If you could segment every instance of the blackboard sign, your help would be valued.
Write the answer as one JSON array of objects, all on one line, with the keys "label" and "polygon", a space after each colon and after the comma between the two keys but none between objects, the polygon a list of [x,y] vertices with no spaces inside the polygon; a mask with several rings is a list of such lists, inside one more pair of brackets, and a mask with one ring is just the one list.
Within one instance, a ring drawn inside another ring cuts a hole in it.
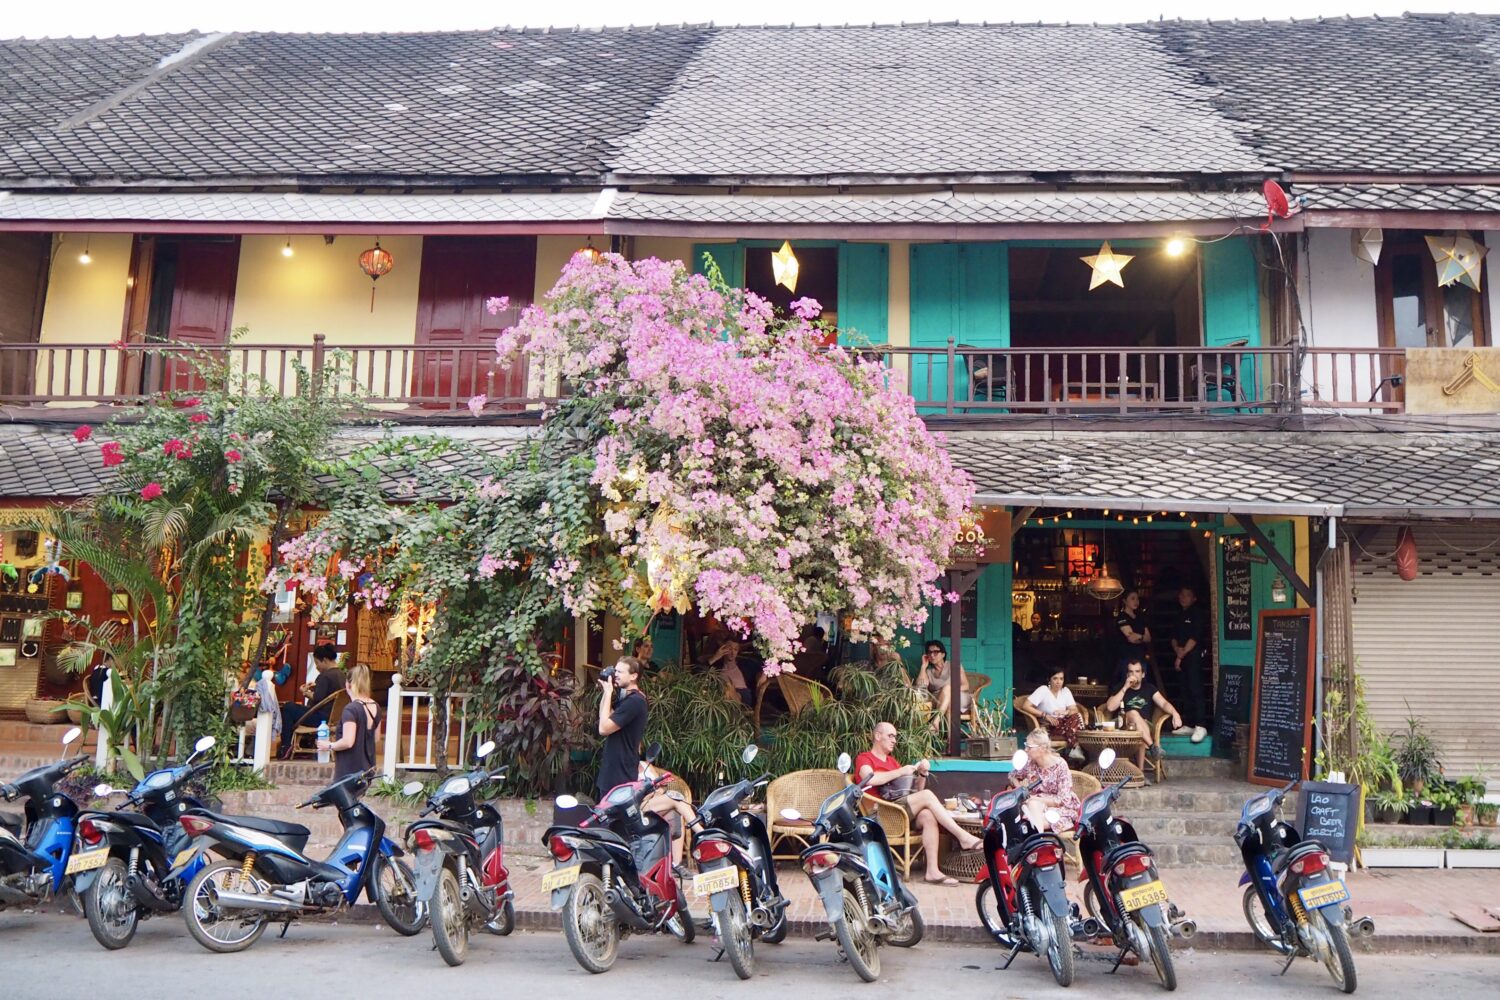
[{"label": "blackboard sign", "polygon": [[1313,611],[1309,609],[1262,611],[1259,617],[1254,694],[1251,723],[1249,780],[1264,785],[1281,785],[1294,780],[1305,780],[1308,775],[1312,721],[1314,648],[1313,637]]},{"label": "blackboard sign", "polygon": [[1352,865],[1359,816],[1362,809],[1360,789],[1358,785],[1308,781],[1300,786],[1297,826],[1304,838],[1316,838],[1326,846],[1334,860]]},{"label": "blackboard sign", "polygon": [[1251,707],[1249,693],[1251,668],[1247,666],[1220,664],[1215,706],[1215,725],[1213,737],[1213,756],[1228,759],[1232,758],[1236,727],[1249,721]]},{"label": "blackboard sign", "polygon": [[1252,562],[1248,547],[1226,546],[1223,550],[1223,583],[1221,591],[1221,616],[1225,640],[1249,640],[1253,638],[1252,600]]}]

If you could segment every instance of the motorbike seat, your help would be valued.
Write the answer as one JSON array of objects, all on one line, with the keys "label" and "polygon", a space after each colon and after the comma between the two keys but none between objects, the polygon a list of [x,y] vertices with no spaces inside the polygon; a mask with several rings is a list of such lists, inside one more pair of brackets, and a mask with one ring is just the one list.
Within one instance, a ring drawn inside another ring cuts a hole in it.
[{"label": "motorbike seat", "polygon": [[8,812],[0,812],[0,826],[8,830],[18,837],[21,835],[23,827],[22,817],[17,814]]},{"label": "motorbike seat", "polygon": [[280,838],[293,839],[301,839],[304,844],[310,835],[310,829],[299,824],[250,816],[231,815],[204,810],[203,814],[218,822],[239,826]]},{"label": "motorbike seat", "polygon": [[99,813],[105,819],[123,825],[143,828],[156,832],[161,832],[160,826],[149,817],[141,813],[126,811],[112,811]]},{"label": "motorbike seat", "polygon": [[1323,853],[1327,851],[1322,844],[1315,840],[1298,841],[1294,846],[1278,850],[1273,858],[1273,869],[1278,875],[1286,870],[1291,863],[1297,859],[1312,853]]}]

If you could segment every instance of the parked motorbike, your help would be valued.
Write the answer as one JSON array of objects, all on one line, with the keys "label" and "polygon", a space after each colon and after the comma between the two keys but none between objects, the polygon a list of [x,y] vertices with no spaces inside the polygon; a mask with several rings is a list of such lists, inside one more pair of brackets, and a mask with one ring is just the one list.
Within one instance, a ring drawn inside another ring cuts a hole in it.
[{"label": "parked motorbike", "polygon": [[[769,781],[769,773],[753,779],[745,779],[714,790],[698,807],[692,853],[699,870],[692,882],[695,897],[708,896],[720,945],[739,979],[749,979],[755,970],[754,941],[758,938],[772,944],[781,942],[787,933],[786,900],[781,894],[775,872],[768,832],[761,817],[739,810],[744,800]],[[758,754],[758,746],[748,745],[740,757],[745,765],[752,763]]]},{"label": "parked motorbike", "polygon": [[78,808],[72,799],[55,791],[56,783],[88,760],[86,754],[67,758],[67,748],[81,736],[81,729],[72,726],[62,737],[63,755],[57,762],[27,771],[9,784],[0,785],[0,796],[7,802],[25,796],[24,817],[0,813],[0,910],[16,905],[32,906],[62,893],[75,869],[70,868]]},{"label": "parked motorbike", "polygon": [[303,825],[255,817],[230,815],[190,808],[178,821],[194,842],[193,850],[220,854],[222,859],[205,865],[189,884],[182,909],[190,933],[203,947],[216,952],[238,952],[253,944],[273,919],[283,921],[283,935],[292,920],[306,913],[324,912],[353,904],[364,890],[387,922],[402,935],[414,935],[424,927],[426,915],[415,894],[414,880],[400,847],[384,836],[385,822],[359,800],[373,777],[373,771],[349,775],[318,792],[297,808],[336,808],[345,833],[326,861],[313,861],[302,855],[311,832]]},{"label": "parked motorbike", "polygon": [[1247,870],[1238,883],[1245,887],[1243,902],[1244,914],[1256,938],[1287,959],[1280,972],[1284,975],[1296,957],[1312,957],[1322,962],[1343,993],[1353,993],[1357,985],[1356,971],[1348,940],[1349,926],[1354,923],[1362,933],[1374,934],[1374,923],[1368,916],[1355,922],[1346,903],[1351,898],[1343,881],[1331,870],[1328,850],[1315,838],[1303,840],[1294,827],[1279,818],[1278,809],[1297,782],[1271,790],[1245,802],[1234,836]]},{"label": "parked motorbike", "polygon": [[[203,809],[204,803],[181,793],[185,784],[213,767],[212,761],[193,762],[216,745],[215,737],[205,736],[196,743],[193,753],[179,767],[157,770],[145,776],[128,794],[124,803],[131,811],[84,811],[78,818],[76,840],[70,868],[75,871],[74,890],[80,895],[92,934],[105,949],[116,950],[129,945],[141,920],[158,913],[175,913],[181,906],[186,886],[207,862],[177,820],[190,809]],[[102,800],[118,793],[110,786],[102,783],[93,791]]]},{"label": "parked motorbike", "polygon": [[[987,807],[983,830],[985,865],[978,877],[982,883],[976,894],[976,903],[982,923],[999,944],[1010,949],[1003,968],[1008,968],[1020,951],[1030,951],[1046,958],[1057,984],[1067,988],[1074,978],[1074,952],[1071,934],[1072,910],[1065,894],[1066,876],[1064,844],[1056,834],[1037,831],[1021,809],[1036,784],[1011,789],[994,796]],[[1016,771],[1026,765],[1026,751],[1017,750],[1011,762]]]},{"label": "parked motorbike", "polygon": [[[912,947],[922,939],[926,930],[915,897],[900,879],[883,830],[876,821],[859,813],[856,805],[869,786],[866,781],[856,781],[825,799],[814,822],[812,844],[801,854],[801,863],[821,898],[831,929],[815,936],[817,940],[837,939],[842,954],[862,980],[873,983],[880,975],[879,946],[884,943],[899,947]],[[852,764],[847,752],[837,759],[838,769],[847,774]],[[782,817],[794,821],[802,818],[794,809],[782,810]]]},{"label": "parked motorbike", "polygon": [[[1164,988],[1171,992],[1178,986],[1169,941],[1173,929],[1189,938],[1197,928],[1170,901],[1165,887],[1160,880],[1152,850],[1140,841],[1131,823],[1115,815],[1112,808],[1126,782],[1122,779],[1085,799],[1076,833],[1083,862],[1080,881],[1085,883],[1085,906],[1090,918],[1083,929],[1087,937],[1108,933],[1119,952],[1111,972],[1117,970],[1129,952],[1152,963]],[[1113,764],[1116,753],[1108,747],[1099,756],[1101,774]]]},{"label": "parked motorbike", "polygon": [[[695,929],[685,897],[672,868],[670,828],[664,820],[641,808],[650,795],[672,778],[668,772],[613,787],[578,826],[553,825],[543,833],[543,841],[556,861],[555,868],[542,879],[542,888],[551,894],[551,907],[561,910],[563,927],[569,948],[581,967],[592,973],[604,973],[613,966],[621,938],[631,933],[670,933],[686,944],[694,941]],[[565,794],[555,799],[558,809],[577,809],[578,799]],[[644,759],[651,764],[660,753],[660,743],[649,745]]]},{"label": "parked motorbike", "polygon": [[[497,810],[489,803],[476,803],[475,796],[489,783],[503,781],[508,769],[486,770],[480,765],[496,748],[491,740],[478,747],[472,771],[448,777],[428,799],[420,817],[436,815],[433,819],[419,819],[408,826],[404,840],[414,859],[416,900],[429,913],[435,946],[446,963],[455,967],[466,960],[471,924],[477,920],[490,934],[509,935],[515,927],[514,897],[503,860],[503,822]],[[422,782],[412,781],[403,788],[404,795],[413,796],[422,792]]]}]

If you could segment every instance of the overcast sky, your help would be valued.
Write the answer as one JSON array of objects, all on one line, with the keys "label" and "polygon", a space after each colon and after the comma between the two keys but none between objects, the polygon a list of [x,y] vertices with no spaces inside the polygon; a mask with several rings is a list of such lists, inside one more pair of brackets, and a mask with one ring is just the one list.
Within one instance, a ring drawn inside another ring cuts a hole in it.
[{"label": "overcast sky", "polygon": [[204,3],[200,0],[155,0],[146,4],[76,0],[59,4],[9,0],[0,22],[0,37],[83,36],[170,32],[187,30],[386,31],[489,28],[498,25],[557,26],[701,22],[775,24],[886,23],[917,19],[979,21],[1035,20],[1042,13],[1048,21],[1135,22],[1165,17],[1274,18],[1375,14],[1396,15],[1406,11],[1455,9],[1500,14],[1500,0],[1451,0],[1429,3],[1418,0],[1227,0],[1212,4],[1165,0],[1053,0],[1043,5],[1017,5],[978,0],[927,0],[917,3],[888,0],[762,0],[725,7],[697,0],[575,0],[538,9],[531,5],[485,2],[373,3],[368,0],[270,0],[238,5]]}]

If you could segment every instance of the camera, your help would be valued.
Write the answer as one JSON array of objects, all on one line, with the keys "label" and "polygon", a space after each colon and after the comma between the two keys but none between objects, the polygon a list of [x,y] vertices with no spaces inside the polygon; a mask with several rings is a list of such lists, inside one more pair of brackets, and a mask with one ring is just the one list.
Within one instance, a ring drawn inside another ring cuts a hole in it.
[{"label": "camera", "polygon": [[599,678],[602,681],[607,681],[612,682],[615,674],[615,667],[611,665],[600,671]]}]

